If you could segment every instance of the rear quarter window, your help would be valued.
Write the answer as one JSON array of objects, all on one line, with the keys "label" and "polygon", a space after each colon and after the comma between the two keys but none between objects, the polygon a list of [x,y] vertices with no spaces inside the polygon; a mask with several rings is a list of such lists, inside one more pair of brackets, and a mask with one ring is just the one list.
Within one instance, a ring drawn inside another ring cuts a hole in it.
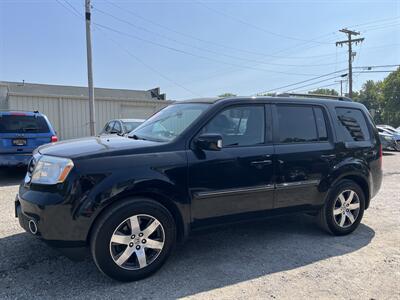
[{"label": "rear quarter window", "polygon": [[0,115],[0,133],[47,133],[50,131],[47,123],[44,117],[40,116],[36,116],[10,115]]},{"label": "rear quarter window", "polygon": [[353,108],[336,108],[336,112],[339,124],[340,132],[344,142],[350,142],[369,141],[371,138],[367,123],[364,115],[361,110]]}]

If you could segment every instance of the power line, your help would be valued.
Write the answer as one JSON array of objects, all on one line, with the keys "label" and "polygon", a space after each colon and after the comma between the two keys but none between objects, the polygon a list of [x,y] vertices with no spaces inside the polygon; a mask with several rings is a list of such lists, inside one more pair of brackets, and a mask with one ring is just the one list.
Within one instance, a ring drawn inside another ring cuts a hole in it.
[{"label": "power line", "polygon": [[257,94],[252,94],[255,96],[260,94],[264,94],[270,92],[280,90],[288,87],[298,85],[307,82],[311,81],[328,76],[334,74],[335,74],[346,71],[346,69],[341,69],[343,70],[340,70],[325,74],[321,75],[305,80],[291,84],[290,84],[272,89],[256,93]]},{"label": "power line", "polygon": [[99,12],[121,22],[125,23],[134,28],[142,30],[151,33],[152,35],[156,35],[176,43],[196,49],[207,52],[222,56],[233,59],[248,62],[253,62],[261,64],[279,66],[303,67],[307,67],[324,66],[334,65],[336,63],[312,64],[284,64],[274,63],[257,60],[242,57],[214,51],[208,48],[199,47],[191,44],[174,39],[154,31],[150,30],[149,29],[139,25],[137,25],[126,20],[113,15],[100,9],[96,8],[94,10]]},{"label": "power line", "polygon": [[161,77],[179,87],[183,89],[193,95],[197,97],[202,97],[198,94],[179,83],[172,79],[166,76],[160,72],[155,68],[146,63],[137,56],[135,55],[130,51],[126,48],[124,47],[114,39],[110,37],[100,28],[100,32],[102,32],[104,36],[105,36],[122,50],[129,56],[133,58],[144,66],[160,76]]},{"label": "power line", "polygon": [[[335,76],[325,79],[312,83],[308,84],[298,87],[296,87],[296,89],[300,89],[308,86],[313,86],[313,85],[328,81],[334,79],[338,78],[339,77],[343,77],[340,75],[336,75],[338,76]],[[288,92],[292,90],[287,90],[283,92]]]},{"label": "power line", "polygon": [[279,71],[242,65],[234,63],[224,61],[220,60],[210,57],[194,53],[166,45],[154,41],[148,40],[143,38],[129,33],[123,32],[114,28],[104,25],[97,23],[93,23],[97,26],[110,31],[135,39],[163,48],[179,53],[215,62],[222,64],[229,65],[236,67],[261,71],[280,74],[300,76],[312,76],[312,74],[300,73],[295,73]]},{"label": "power line", "polygon": [[225,13],[227,12],[221,11],[219,10],[209,6],[203,2],[198,0],[194,1],[202,5],[206,8],[212,11],[225,17],[236,21],[240,23],[268,34],[271,35],[286,39],[300,41],[310,43],[327,44],[331,44],[326,42],[321,42],[313,40],[309,40],[293,37],[278,33],[273,32],[254,24],[232,15]]}]

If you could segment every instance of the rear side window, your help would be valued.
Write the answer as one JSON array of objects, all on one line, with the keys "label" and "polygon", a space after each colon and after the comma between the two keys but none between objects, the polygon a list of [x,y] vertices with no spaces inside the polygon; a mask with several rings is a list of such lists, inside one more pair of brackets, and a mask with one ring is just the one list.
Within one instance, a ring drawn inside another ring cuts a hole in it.
[{"label": "rear side window", "polygon": [[370,140],[370,135],[367,124],[365,118],[363,114],[360,109],[346,108],[336,108],[336,111],[342,133],[343,138],[345,142],[360,141],[366,141]]},{"label": "rear side window", "polygon": [[0,118],[0,133],[47,133],[50,131],[46,121],[42,116],[36,116],[10,115],[2,115]]},{"label": "rear side window", "polygon": [[317,131],[315,123],[314,115],[312,107],[302,106],[291,106],[277,105],[277,114],[279,125],[279,143],[292,143],[313,142],[318,141]]}]

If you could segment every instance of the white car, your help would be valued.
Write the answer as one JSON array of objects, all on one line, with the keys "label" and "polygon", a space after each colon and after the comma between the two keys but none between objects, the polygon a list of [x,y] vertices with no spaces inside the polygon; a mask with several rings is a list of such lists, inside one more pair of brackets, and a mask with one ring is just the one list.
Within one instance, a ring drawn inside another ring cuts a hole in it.
[{"label": "white car", "polygon": [[100,135],[108,135],[117,134],[123,136],[124,136],[131,132],[145,121],[145,119],[115,119],[115,120],[108,121]]}]

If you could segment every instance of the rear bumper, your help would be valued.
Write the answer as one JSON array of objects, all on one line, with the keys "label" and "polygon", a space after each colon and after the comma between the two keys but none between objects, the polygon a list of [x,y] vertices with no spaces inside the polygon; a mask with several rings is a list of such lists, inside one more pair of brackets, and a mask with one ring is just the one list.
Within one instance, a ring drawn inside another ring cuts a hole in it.
[{"label": "rear bumper", "polygon": [[32,156],[32,154],[31,153],[27,153],[25,154],[0,154],[0,166],[27,166]]}]

